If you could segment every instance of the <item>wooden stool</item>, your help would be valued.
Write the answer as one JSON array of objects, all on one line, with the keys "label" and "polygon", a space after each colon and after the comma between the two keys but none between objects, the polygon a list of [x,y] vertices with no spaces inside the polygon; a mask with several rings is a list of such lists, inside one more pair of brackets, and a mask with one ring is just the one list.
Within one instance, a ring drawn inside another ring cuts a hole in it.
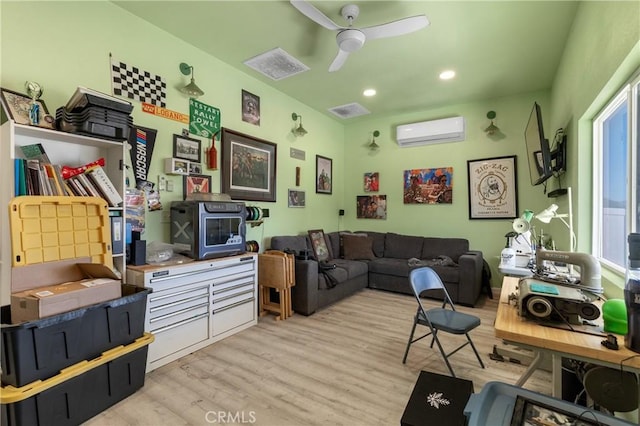
[{"label": "wooden stool", "polygon": [[[270,250],[258,256],[258,280],[259,288],[260,316],[263,316],[270,312],[277,314],[275,320],[285,319],[289,317],[293,314],[291,302],[291,289],[295,284],[294,256],[280,251]],[[273,289],[279,294],[279,301],[275,302],[271,300],[271,289]]]}]

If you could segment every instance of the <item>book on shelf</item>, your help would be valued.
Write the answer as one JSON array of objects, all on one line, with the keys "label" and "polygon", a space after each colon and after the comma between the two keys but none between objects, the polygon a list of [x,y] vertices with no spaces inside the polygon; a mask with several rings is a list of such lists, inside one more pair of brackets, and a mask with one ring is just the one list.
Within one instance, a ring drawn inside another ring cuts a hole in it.
[{"label": "book on shelf", "polygon": [[26,159],[31,160],[37,160],[43,163],[52,164],[42,144],[39,143],[37,144],[24,145],[20,147],[23,154]]},{"label": "book on shelf", "polygon": [[89,169],[85,173],[102,193],[110,206],[115,207],[120,206],[123,201],[122,197],[102,167],[98,165]]}]

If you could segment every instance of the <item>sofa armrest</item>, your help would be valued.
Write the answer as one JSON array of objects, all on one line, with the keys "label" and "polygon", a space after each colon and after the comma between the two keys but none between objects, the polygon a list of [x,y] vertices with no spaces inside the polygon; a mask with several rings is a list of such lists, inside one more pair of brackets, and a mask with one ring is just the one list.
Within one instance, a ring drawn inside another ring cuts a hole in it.
[{"label": "sofa armrest", "polygon": [[460,256],[458,261],[459,267],[460,277],[458,293],[458,303],[469,306],[474,306],[481,292],[482,282],[483,256],[481,251],[471,250]]},{"label": "sofa armrest", "polygon": [[292,287],[292,307],[295,312],[305,315],[311,315],[317,310],[318,304],[318,262],[314,260],[295,260],[295,278],[296,282],[294,287]]}]

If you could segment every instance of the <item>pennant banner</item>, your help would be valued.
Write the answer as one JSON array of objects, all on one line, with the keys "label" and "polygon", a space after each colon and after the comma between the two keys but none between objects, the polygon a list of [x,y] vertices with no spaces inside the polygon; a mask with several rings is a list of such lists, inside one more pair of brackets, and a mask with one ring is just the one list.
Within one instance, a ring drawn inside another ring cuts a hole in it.
[{"label": "pennant banner", "polygon": [[148,172],[155,143],[157,132],[157,130],[138,126],[133,126],[130,130],[128,142],[131,147],[130,151],[131,161],[135,178],[137,185],[140,181],[147,180]]},{"label": "pennant banner", "polygon": [[209,139],[220,131],[220,122],[221,116],[218,108],[202,103],[195,99],[190,98],[189,102],[190,110],[190,116],[189,129],[190,133],[198,135]]}]

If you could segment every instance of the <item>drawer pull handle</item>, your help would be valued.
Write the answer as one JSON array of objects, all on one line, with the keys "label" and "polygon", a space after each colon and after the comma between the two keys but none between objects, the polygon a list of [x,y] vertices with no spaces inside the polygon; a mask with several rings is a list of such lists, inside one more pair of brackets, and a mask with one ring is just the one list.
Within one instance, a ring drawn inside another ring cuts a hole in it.
[{"label": "drawer pull handle", "polygon": [[256,299],[255,298],[251,298],[249,299],[237,302],[228,306],[215,310],[212,311],[212,315],[218,314],[222,312],[236,307],[247,303],[252,302]]},{"label": "drawer pull handle", "polygon": [[194,277],[198,275],[203,274],[209,273],[212,269],[205,269],[205,270],[183,273],[172,275],[167,275],[160,277],[153,278],[149,279],[150,283],[155,283],[182,278],[185,277]]},{"label": "drawer pull handle", "polygon": [[212,292],[213,295],[220,294],[240,288],[244,287],[248,285],[253,284],[253,281],[249,280],[250,281],[243,282],[233,286],[222,289],[217,290],[215,286],[214,285],[214,289]]},{"label": "drawer pull handle", "polygon": [[255,275],[253,271],[247,271],[246,273],[240,274],[235,274],[228,276],[223,277],[219,279],[215,278],[213,280],[213,285],[219,285],[238,280],[243,279],[249,278],[253,279],[254,275]]},{"label": "drawer pull handle", "polygon": [[247,294],[253,293],[254,292],[253,289],[251,289],[249,290],[229,295],[213,300],[212,303],[215,304],[235,297],[240,296]]},{"label": "drawer pull handle", "polygon": [[[157,311],[180,305],[201,299],[207,299],[207,295],[197,295],[186,299],[182,299],[174,302],[158,306],[151,307],[149,310],[150,313],[153,313]],[[202,303],[208,303],[208,300],[206,300]]]},{"label": "drawer pull handle", "polygon": [[206,293],[208,290],[209,285],[201,287],[172,292],[168,294],[153,296],[153,292],[151,295],[149,299],[150,304],[151,303],[165,299],[196,291],[204,290]]},{"label": "drawer pull handle", "polygon": [[150,323],[151,323],[169,318],[179,315],[183,314],[192,310],[195,310],[199,308],[206,307],[209,305],[206,302],[199,305],[194,306],[184,309],[170,313],[154,318],[150,319]]},{"label": "drawer pull handle", "polygon": [[203,313],[191,318],[184,320],[180,322],[163,327],[156,330],[153,330],[153,333],[159,333],[178,327],[200,319],[208,317],[208,313]]}]

